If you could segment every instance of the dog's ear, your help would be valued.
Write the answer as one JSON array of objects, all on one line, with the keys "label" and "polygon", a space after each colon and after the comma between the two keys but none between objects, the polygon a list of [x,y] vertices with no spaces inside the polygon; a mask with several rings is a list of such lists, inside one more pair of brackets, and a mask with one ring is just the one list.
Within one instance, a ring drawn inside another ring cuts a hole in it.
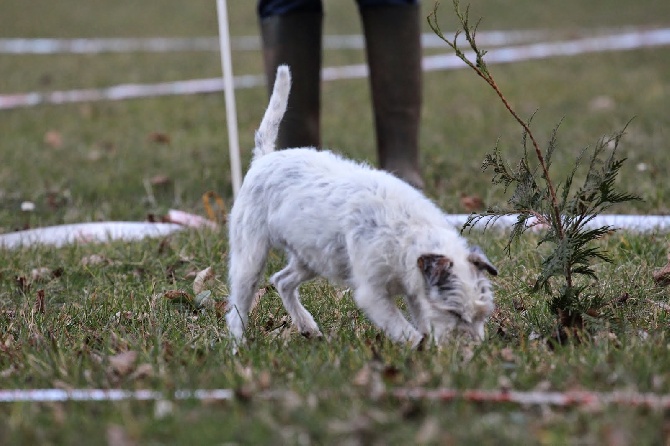
[{"label": "dog's ear", "polygon": [[484,253],[482,249],[478,246],[470,246],[470,252],[468,256],[468,260],[478,269],[481,271],[485,271],[494,276],[498,276],[498,271],[489,260]]},{"label": "dog's ear", "polygon": [[450,259],[444,256],[436,254],[422,254],[417,261],[417,265],[430,286],[437,286],[447,284],[453,265],[453,261]]}]

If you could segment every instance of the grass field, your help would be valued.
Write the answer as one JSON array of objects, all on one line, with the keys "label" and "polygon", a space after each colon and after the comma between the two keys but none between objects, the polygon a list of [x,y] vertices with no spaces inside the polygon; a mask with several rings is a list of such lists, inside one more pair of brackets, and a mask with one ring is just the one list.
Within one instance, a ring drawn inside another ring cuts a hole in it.
[{"label": "grass field", "polygon": [[[506,256],[504,234],[473,232],[467,236],[483,247],[501,272],[495,282],[498,310],[487,328],[488,341],[477,347],[456,344],[418,353],[390,343],[359,312],[346,292],[319,281],[303,287],[304,301],[327,336],[324,342],[308,341],[290,329],[278,296],[270,289],[252,314],[249,346],[233,357],[223,323],[215,311],[195,311],[164,298],[167,291],[192,289],[193,273],[212,265],[217,274],[212,289],[216,298],[226,300],[227,242],[224,230],[182,233],[163,240],[0,252],[0,389],[53,388],[110,388],[159,390],[233,388],[239,397],[231,402],[201,401],[89,403],[0,403],[0,444],[617,444],[668,444],[670,421],[666,412],[623,406],[563,408],[492,403],[409,401],[377,395],[374,389],[408,387],[475,389],[636,391],[670,394],[668,290],[653,283],[652,273],[667,263],[667,234],[614,233],[602,242],[615,262],[596,265],[601,295],[610,303],[588,318],[588,335],[582,344],[550,348],[546,341],[555,325],[543,296],[529,292],[543,255],[536,234],[529,234]],[[44,225],[103,220],[140,220],[173,207],[204,215],[201,194],[212,189],[231,201],[223,95],[214,94],[52,106],[0,111],[0,233]],[[492,66],[492,70],[507,97],[523,116],[538,111],[533,123],[540,140],[547,140],[554,125],[563,118],[554,168],[557,179],[567,174],[580,150],[634,118],[620,149],[627,161],[619,177],[619,187],[644,199],[615,209],[620,213],[665,214],[670,210],[667,154],[670,124],[670,47]],[[520,157],[520,130],[491,91],[470,71],[426,73],[421,140],[426,193],[448,212],[464,213],[461,196],[479,196],[488,206],[504,202],[504,194],[479,167],[496,141],[512,161]],[[0,37],[180,37],[217,35],[214,1],[176,2],[3,0]],[[217,53],[198,53],[0,56],[0,94],[109,86],[129,82],[148,83],[219,76],[220,64]],[[566,34],[588,29],[670,25],[670,3],[655,1],[532,2],[472,1],[472,15],[484,17],[480,30],[549,29]],[[323,143],[355,158],[376,161],[366,80],[343,80],[323,85]],[[237,91],[239,128],[245,167],[254,131],[266,105],[265,88]],[[360,33],[354,2],[328,2],[325,27],[328,34]],[[229,2],[233,36],[258,34],[252,2]],[[253,51],[233,54],[235,75],[261,73],[261,54]],[[326,51],[326,66],[363,62],[362,51]],[[439,11],[445,31],[456,24],[447,1]],[[257,398],[262,391],[287,392],[271,402]],[[271,257],[269,270],[275,271],[284,261],[279,253]],[[119,364],[119,353],[136,352],[136,360]],[[34,201],[35,212],[22,213],[20,203]],[[45,306],[35,307],[43,291]],[[423,2],[426,16],[433,2]]]}]

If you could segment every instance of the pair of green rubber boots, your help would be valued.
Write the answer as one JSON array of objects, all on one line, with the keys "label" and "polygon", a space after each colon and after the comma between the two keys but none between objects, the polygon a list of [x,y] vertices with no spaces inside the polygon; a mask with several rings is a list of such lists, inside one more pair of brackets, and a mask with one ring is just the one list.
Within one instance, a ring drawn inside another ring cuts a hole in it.
[{"label": "pair of green rubber boots", "polygon": [[[422,80],[421,57],[421,37],[419,19],[419,5],[385,6],[361,9],[361,17],[364,30],[372,96],[378,156],[380,167],[394,174],[416,188],[422,189],[424,184],[420,174],[418,145],[419,125],[421,109],[421,84]],[[322,41],[322,12],[303,12],[269,17],[260,22],[267,79],[271,91],[278,64],[288,64],[292,70],[293,84],[287,111],[281,125],[278,140],[278,148],[313,146],[320,147],[320,80]]]}]

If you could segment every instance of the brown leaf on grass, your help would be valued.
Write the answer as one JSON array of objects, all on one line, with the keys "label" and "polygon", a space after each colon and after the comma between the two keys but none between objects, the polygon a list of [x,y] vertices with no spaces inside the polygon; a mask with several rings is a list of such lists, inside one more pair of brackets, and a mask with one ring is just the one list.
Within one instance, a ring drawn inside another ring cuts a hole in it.
[{"label": "brown leaf on grass", "polygon": [[385,365],[382,370],[382,376],[385,382],[390,383],[401,383],[403,376],[400,369],[392,365]]},{"label": "brown leaf on grass", "polygon": [[119,377],[123,377],[126,376],[134,370],[138,355],[137,351],[129,350],[110,357],[108,358],[110,367],[109,371]]},{"label": "brown leaf on grass", "polygon": [[25,293],[29,291],[31,284],[29,280],[24,276],[15,276],[15,282],[20,291]]},{"label": "brown leaf on grass", "polygon": [[168,144],[172,141],[171,140],[170,136],[165,133],[159,132],[153,132],[148,135],[148,140],[155,143],[160,144]]},{"label": "brown leaf on grass", "polygon": [[172,183],[172,179],[168,176],[164,174],[157,174],[150,178],[149,181],[152,186],[157,186],[159,187],[168,185]]},{"label": "brown leaf on grass", "polygon": [[223,301],[217,301],[214,306],[215,311],[218,319],[219,318],[224,317],[228,310],[227,302]]},{"label": "brown leaf on grass", "polygon": [[55,149],[60,149],[63,145],[63,141],[62,134],[55,130],[50,130],[45,133],[43,141],[48,146]]},{"label": "brown leaf on grass", "polygon": [[210,266],[205,269],[198,272],[195,277],[193,284],[193,291],[196,296],[205,290],[205,284],[213,279],[215,275],[213,268]]},{"label": "brown leaf on grass", "polygon": [[51,190],[46,192],[45,199],[46,204],[49,209],[53,211],[61,208],[66,205],[69,200],[70,194],[69,190],[60,191],[62,190]]},{"label": "brown leaf on grass", "polygon": [[480,196],[474,195],[468,195],[462,192],[460,199],[460,204],[466,211],[471,212],[479,211],[484,209],[484,203]]},{"label": "brown leaf on grass", "polygon": [[622,295],[614,300],[614,305],[617,306],[626,304],[626,302],[630,299],[630,295],[628,292],[624,292]]},{"label": "brown leaf on grass", "polygon": [[257,306],[261,299],[267,292],[273,286],[269,285],[261,288],[257,291],[251,304],[249,312],[250,312]]},{"label": "brown leaf on grass", "polygon": [[221,224],[225,224],[227,220],[228,214],[223,198],[219,195],[212,191],[207,191],[202,197],[203,205],[210,221]]},{"label": "brown leaf on grass", "polygon": [[653,272],[653,278],[657,285],[662,286],[666,286],[670,285],[670,260],[665,266],[660,269]]},{"label": "brown leaf on grass", "polygon": [[44,314],[45,312],[46,307],[45,300],[45,290],[41,289],[37,291],[37,295],[35,303],[35,312],[39,313],[40,314]]},{"label": "brown leaf on grass", "polygon": [[163,295],[163,297],[175,303],[192,303],[193,297],[188,293],[182,290],[167,290]]}]

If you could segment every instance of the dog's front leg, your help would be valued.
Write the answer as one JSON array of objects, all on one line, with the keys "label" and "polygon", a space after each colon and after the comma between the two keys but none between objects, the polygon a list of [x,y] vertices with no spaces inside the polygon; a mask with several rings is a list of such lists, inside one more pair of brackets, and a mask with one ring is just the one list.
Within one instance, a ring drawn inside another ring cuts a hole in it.
[{"label": "dog's front leg", "polygon": [[364,311],[371,321],[386,333],[393,341],[400,342],[409,342],[415,349],[421,342],[423,336],[403,315],[386,291],[381,291],[378,289],[374,289],[368,285],[364,285],[357,288],[354,294],[355,303]]}]

